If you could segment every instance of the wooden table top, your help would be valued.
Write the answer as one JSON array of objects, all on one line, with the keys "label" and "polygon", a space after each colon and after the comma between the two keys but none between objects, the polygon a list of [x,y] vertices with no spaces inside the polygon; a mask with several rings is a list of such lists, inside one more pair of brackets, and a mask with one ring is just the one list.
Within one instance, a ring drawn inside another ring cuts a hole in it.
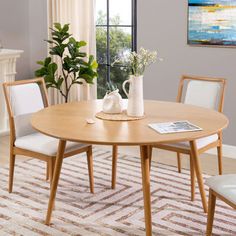
[{"label": "wooden table top", "polygon": [[[84,101],[58,105],[48,107],[34,114],[31,119],[32,126],[38,131],[47,135],[64,140],[75,141],[94,144],[98,144],[111,145],[115,144],[120,145],[141,145],[146,144],[148,145],[160,143],[167,143],[179,141],[190,141],[216,133],[228,126],[228,118],[223,114],[216,111],[200,107],[179,103],[156,101],[145,101],[145,118],[141,120],[131,121],[112,121],[102,120],[95,117],[96,113],[102,110],[102,100],[95,100],[93,101]],[[192,123],[199,126],[204,129],[202,131],[167,134],[160,134],[147,126],[150,123],[154,123],[174,121],[178,121],[179,120],[187,120]],[[95,120],[95,124],[87,124],[86,119],[91,118]]]}]

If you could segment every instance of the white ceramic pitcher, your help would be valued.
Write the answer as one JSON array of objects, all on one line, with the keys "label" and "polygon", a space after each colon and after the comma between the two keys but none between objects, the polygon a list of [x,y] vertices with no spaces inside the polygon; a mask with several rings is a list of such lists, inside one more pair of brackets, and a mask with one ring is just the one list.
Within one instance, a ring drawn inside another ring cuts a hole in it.
[{"label": "white ceramic pitcher", "polygon": [[[123,90],[127,97],[128,97],[128,101],[127,114],[129,116],[133,116],[137,117],[145,115],[144,114],[144,110],[143,91],[143,76],[138,76],[130,75],[130,79],[123,82]],[[128,82],[129,84],[129,94],[126,90],[125,86]]]}]

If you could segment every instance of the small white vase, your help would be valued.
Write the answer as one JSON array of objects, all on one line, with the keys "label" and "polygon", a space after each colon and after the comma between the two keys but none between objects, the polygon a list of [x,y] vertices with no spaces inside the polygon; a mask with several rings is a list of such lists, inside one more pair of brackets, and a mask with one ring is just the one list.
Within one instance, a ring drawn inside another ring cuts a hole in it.
[{"label": "small white vase", "polygon": [[120,94],[118,89],[117,89],[113,91],[108,93],[108,91],[106,94],[103,99],[103,112],[106,113],[112,114],[121,113],[122,111],[122,98]]},{"label": "small white vase", "polygon": [[[138,76],[130,75],[130,76],[129,80],[124,81],[123,86],[123,90],[126,95],[127,95],[128,99],[127,115],[130,116],[132,116],[139,117],[144,115],[144,110],[143,91],[143,76]],[[129,84],[129,92],[127,92],[125,86],[128,82]]]}]

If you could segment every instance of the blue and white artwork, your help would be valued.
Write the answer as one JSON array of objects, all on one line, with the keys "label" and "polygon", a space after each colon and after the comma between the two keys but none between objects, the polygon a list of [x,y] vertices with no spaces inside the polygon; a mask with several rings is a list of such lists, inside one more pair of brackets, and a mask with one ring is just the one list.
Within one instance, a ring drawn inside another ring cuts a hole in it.
[{"label": "blue and white artwork", "polygon": [[236,0],[189,0],[188,3],[189,10],[188,29],[188,43],[194,45],[209,45],[232,46],[236,46]]}]

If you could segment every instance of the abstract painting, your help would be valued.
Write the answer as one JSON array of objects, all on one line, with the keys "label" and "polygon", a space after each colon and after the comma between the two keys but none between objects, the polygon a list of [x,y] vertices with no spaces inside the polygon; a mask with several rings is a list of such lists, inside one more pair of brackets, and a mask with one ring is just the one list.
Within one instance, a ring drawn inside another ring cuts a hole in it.
[{"label": "abstract painting", "polygon": [[236,0],[188,0],[188,44],[195,45],[207,45],[230,46],[236,46]]}]

